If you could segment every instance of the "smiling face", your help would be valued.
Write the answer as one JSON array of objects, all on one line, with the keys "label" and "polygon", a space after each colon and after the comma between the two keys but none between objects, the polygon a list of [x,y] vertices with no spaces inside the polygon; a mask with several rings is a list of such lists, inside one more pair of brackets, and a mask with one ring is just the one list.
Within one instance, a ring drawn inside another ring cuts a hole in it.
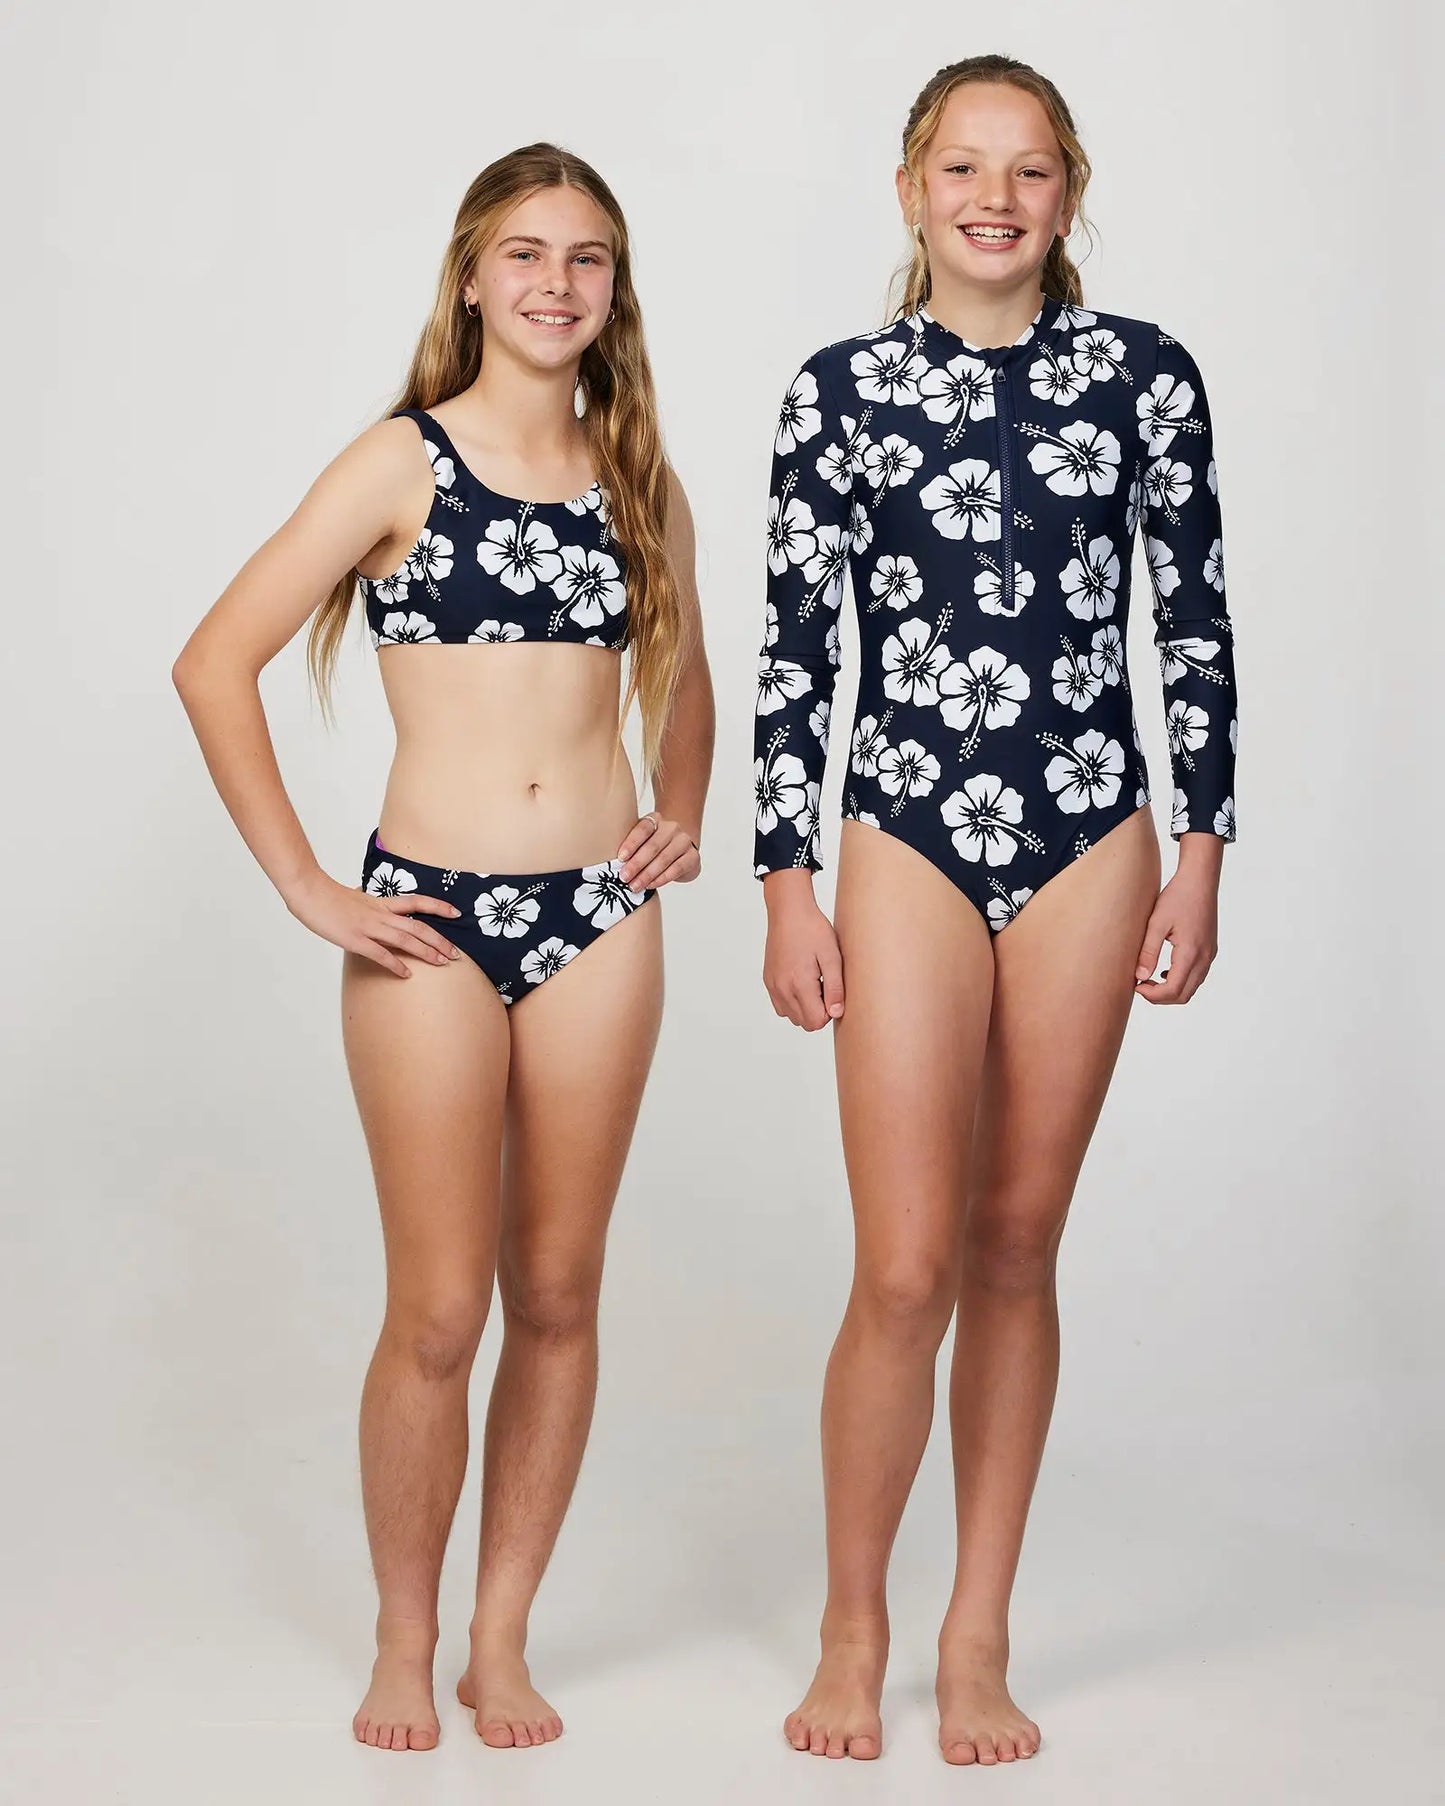
[{"label": "smiling face", "polygon": [[918,156],[922,187],[900,166],[897,176],[898,195],[908,229],[921,224],[935,295],[942,289],[1011,289],[1036,275],[1057,235],[1066,237],[1073,221],[1064,213],[1068,171],[1045,106],[1032,94],[1005,83],[964,82],[950,93],[934,135]]},{"label": "smiling face", "polygon": [[479,305],[487,345],[505,347],[526,363],[549,370],[575,361],[605,327],[612,304],[615,261],[613,229],[605,213],[584,191],[567,185],[537,190],[513,209],[481,253],[462,294],[469,305]]}]

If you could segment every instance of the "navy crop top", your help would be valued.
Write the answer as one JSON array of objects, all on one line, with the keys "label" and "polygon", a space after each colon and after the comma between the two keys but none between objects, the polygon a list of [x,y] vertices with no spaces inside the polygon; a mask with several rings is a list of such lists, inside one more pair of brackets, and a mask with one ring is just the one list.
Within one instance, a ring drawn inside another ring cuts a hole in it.
[{"label": "navy crop top", "polygon": [[433,467],[435,488],[430,512],[413,548],[391,576],[359,579],[373,645],[495,643],[530,641],[580,643],[621,651],[628,641],[625,557],[612,539],[608,497],[598,481],[577,498],[563,502],[526,502],[503,496],[485,487],[463,463],[441,424],[425,410],[407,407],[392,415],[415,421]]}]

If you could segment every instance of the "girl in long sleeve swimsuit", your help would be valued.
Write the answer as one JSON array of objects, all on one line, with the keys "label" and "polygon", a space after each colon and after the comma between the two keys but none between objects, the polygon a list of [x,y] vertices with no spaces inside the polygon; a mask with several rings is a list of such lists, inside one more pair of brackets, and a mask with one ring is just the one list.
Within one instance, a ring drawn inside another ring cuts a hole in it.
[{"label": "girl in long sleeve swimsuit", "polygon": [[[1152,323],[1088,310],[1065,247],[1089,169],[1058,91],[1024,64],[986,56],[938,72],[908,119],[897,191],[915,251],[893,324],[828,347],[807,360],[788,389],[777,430],[768,535],[769,594],[757,709],[757,863],[770,915],[765,977],[777,1011],[810,1030],[833,1021],[841,1116],[856,1231],[855,1282],[827,1374],[823,1416],[829,1571],[818,1675],[785,1729],[797,1749],[867,1758],[881,1751],[879,1700],[887,1648],[886,1560],[932,1421],[934,1354],[957,1308],[951,1403],[958,1539],[956,1579],[939,1638],[940,1747],[952,1763],[1032,1756],[1041,1736],[1007,1691],[1008,1601],[1055,1390],[1058,1350],[1054,1262],[1066,1214],[1134,998],[1186,1002],[1212,961],[1222,846],[1234,837],[1235,691],[1210,419],[1199,368],[1179,341]],[[1136,527],[1145,539],[1165,694],[1178,868],[1164,890],[1123,650]],[[819,815],[845,574],[852,577],[862,663],[849,751],[834,923],[813,901]]]}]

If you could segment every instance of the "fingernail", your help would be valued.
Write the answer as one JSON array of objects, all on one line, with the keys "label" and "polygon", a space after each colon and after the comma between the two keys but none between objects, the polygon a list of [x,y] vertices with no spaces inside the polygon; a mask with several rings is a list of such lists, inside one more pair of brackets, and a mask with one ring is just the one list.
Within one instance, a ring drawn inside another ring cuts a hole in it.
[{"label": "fingernail", "polygon": [[841,1005],[834,1005],[829,1007],[829,1016],[835,1018],[840,1017],[843,1012]]},{"label": "fingernail", "polygon": [[453,959],[461,957],[461,949],[453,947],[449,951],[448,958]]}]

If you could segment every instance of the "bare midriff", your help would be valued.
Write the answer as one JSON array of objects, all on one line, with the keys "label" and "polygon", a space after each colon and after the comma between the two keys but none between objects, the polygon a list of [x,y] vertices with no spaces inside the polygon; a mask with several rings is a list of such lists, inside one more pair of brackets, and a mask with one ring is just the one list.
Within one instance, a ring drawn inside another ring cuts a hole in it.
[{"label": "bare midriff", "polygon": [[571,643],[384,645],[377,656],[398,739],[378,825],[380,841],[389,851],[429,864],[472,871],[526,874],[577,867],[611,859],[638,816],[634,776],[617,734],[622,660],[615,651]]}]

